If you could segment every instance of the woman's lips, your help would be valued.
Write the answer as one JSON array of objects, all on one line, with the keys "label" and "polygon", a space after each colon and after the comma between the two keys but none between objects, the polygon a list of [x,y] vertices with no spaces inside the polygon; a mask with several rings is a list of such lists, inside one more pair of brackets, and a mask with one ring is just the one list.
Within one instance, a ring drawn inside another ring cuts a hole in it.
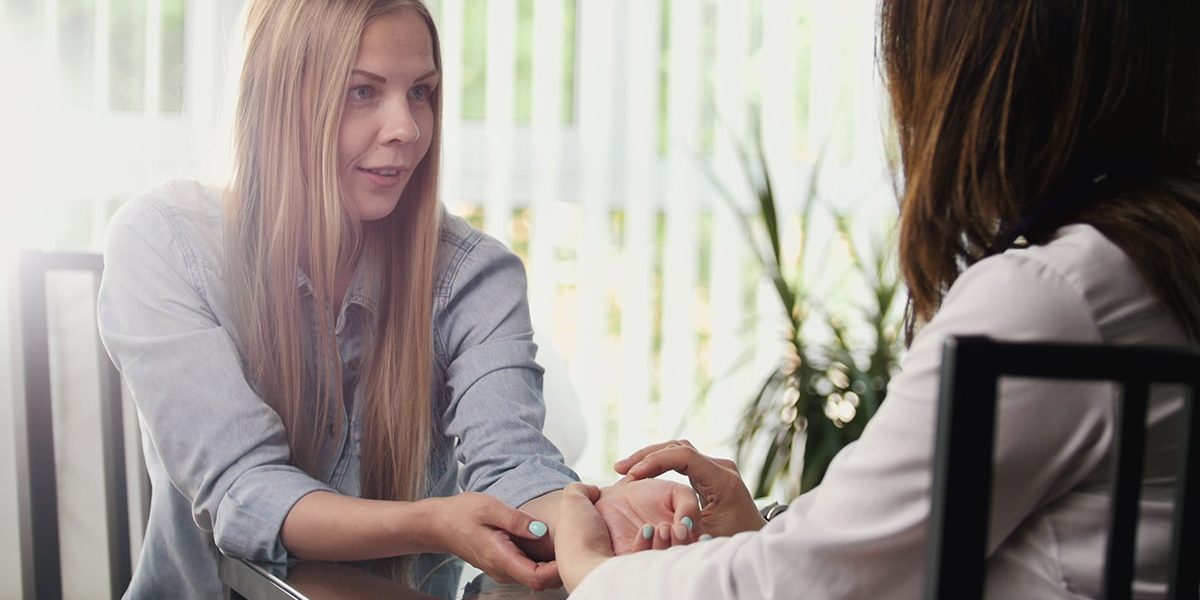
[{"label": "woman's lips", "polygon": [[356,170],[375,186],[382,188],[388,188],[396,186],[403,181],[403,177],[406,172],[405,168],[393,167],[369,168],[357,167]]}]

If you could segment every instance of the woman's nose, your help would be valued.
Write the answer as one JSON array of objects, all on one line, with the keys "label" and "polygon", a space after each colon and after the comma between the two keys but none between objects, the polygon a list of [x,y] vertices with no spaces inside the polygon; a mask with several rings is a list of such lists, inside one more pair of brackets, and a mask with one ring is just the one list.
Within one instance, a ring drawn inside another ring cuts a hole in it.
[{"label": "woman's nose", "polygon": [[412,143],[418,140],[421,134],[413,117],[406,104],[387,109],[381,131],[381,141],[385,144],[399,143],[404,144]]}]

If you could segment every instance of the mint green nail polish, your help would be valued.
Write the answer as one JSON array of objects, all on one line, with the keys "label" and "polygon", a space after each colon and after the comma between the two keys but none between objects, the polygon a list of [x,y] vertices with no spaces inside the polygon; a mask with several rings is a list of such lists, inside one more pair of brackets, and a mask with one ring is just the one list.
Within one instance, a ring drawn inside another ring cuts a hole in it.
[{"label": "mint green nail polish", "polygon": [[642,528],[642,535],[643,539],[649,540],[653,537],[654,531],[654,527],[649,524],[645,524]]},{"label": "mint green nail polish", "polygon": [[712,536],[708,534],[701,534],[698,539],[700,541],[707,541],[712,539]]},{"label": "mint green nail polish", "polygon": [[690,517],[686,516],[681,518],[681,523],[687,528],[689,532],[693,529],[694,525],[693,521]]},{"label": "mint green nail polish", "polygon": [[528,528],[529,532],[536,536],[540,538],[544,536],[547,532],[548,528],[546,524],[540,521],[533,521]]}]

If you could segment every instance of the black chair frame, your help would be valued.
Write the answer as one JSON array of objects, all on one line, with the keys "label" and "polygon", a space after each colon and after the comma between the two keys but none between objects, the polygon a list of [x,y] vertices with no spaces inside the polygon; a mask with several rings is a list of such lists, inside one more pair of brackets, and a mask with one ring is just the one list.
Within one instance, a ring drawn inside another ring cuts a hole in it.
[{"label": "black chair frame", "polygon": [[1124,388],[1116,407],[1117,425],[1114,442],[1115,478],[1103,583],[1109,600],[1131,597],[1148,396],[1150,384],[1181,384],[1191,389],[1184,406],[1185,434],[1178,470],[1168,577],[1168,598],[1196,600],[1200,586],[1200,440],[1196,399],[1200,384],[1200,351],[1179,349],[1040,343],[1002,343],[979,336],[947,339],[942,366],[925,597],[929,599],[983,598],[985,561],[993,475],[992,463],[998,383],[1001,376],[1116,382]]},{"label": "black chair frame", "polygon": [[[46,276],[50,272],[91,272],[98,288],[104,260],[100,254],[22,252],[18,258],[17,274],[18,278],[21,351],[23,366],[23,398],[14,402],[14,413],[23,591],[24,598],[53,599],[62,597],[57,483],[52,409]],[[122,386],[119,373],[100,346],[101,432],[109,571],[112,598],[120,598],[127,587],[132,575],[128,495],[126,479]],[[148,516],[150,486],[146,470],[141,468],[142,515],[143,530]]]}]

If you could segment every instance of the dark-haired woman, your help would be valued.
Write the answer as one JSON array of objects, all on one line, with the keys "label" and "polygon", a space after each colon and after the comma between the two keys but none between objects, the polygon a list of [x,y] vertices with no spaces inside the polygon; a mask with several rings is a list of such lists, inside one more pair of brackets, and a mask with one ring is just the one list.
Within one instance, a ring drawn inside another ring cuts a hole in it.
[{"label": "dark-haired woman", "polygon": [[[930,504],[938,374],[943,339],[950,335],[983,334],[997,339],[1184,346],[1200,341],[1200,40],[1200,2],[1178,0],[1016,0],[1005,2],[954,2],[950,0],[882,0],[881,51],[898,129],[903,169],[900,257],[911,296],[910,349],[882,407],[858,441],[835,458],[822,484],[768,524],[759,518],[732,465],[705,457],[683,442],[648,447],[616,466],[635,478],[683,470],[707,502],[701,517],[705,530],[727,535],[693,546],[613,559],[591,503],[596,490],[573,484],[563,495],[557,551],[561,575],[577,598],[658,597],[693,598],[916,598],[921,593]],[[1112,458],[1114,388],[1108,384],[1008,381],[1001,386],[993,504],[987,549],[987,595],[996,598],[1086,598],[1100,595]],[[1159,389],[1151,397],[1134,594],[1138,598],[1163,597],[1182,404],[1179,389]]]}]

